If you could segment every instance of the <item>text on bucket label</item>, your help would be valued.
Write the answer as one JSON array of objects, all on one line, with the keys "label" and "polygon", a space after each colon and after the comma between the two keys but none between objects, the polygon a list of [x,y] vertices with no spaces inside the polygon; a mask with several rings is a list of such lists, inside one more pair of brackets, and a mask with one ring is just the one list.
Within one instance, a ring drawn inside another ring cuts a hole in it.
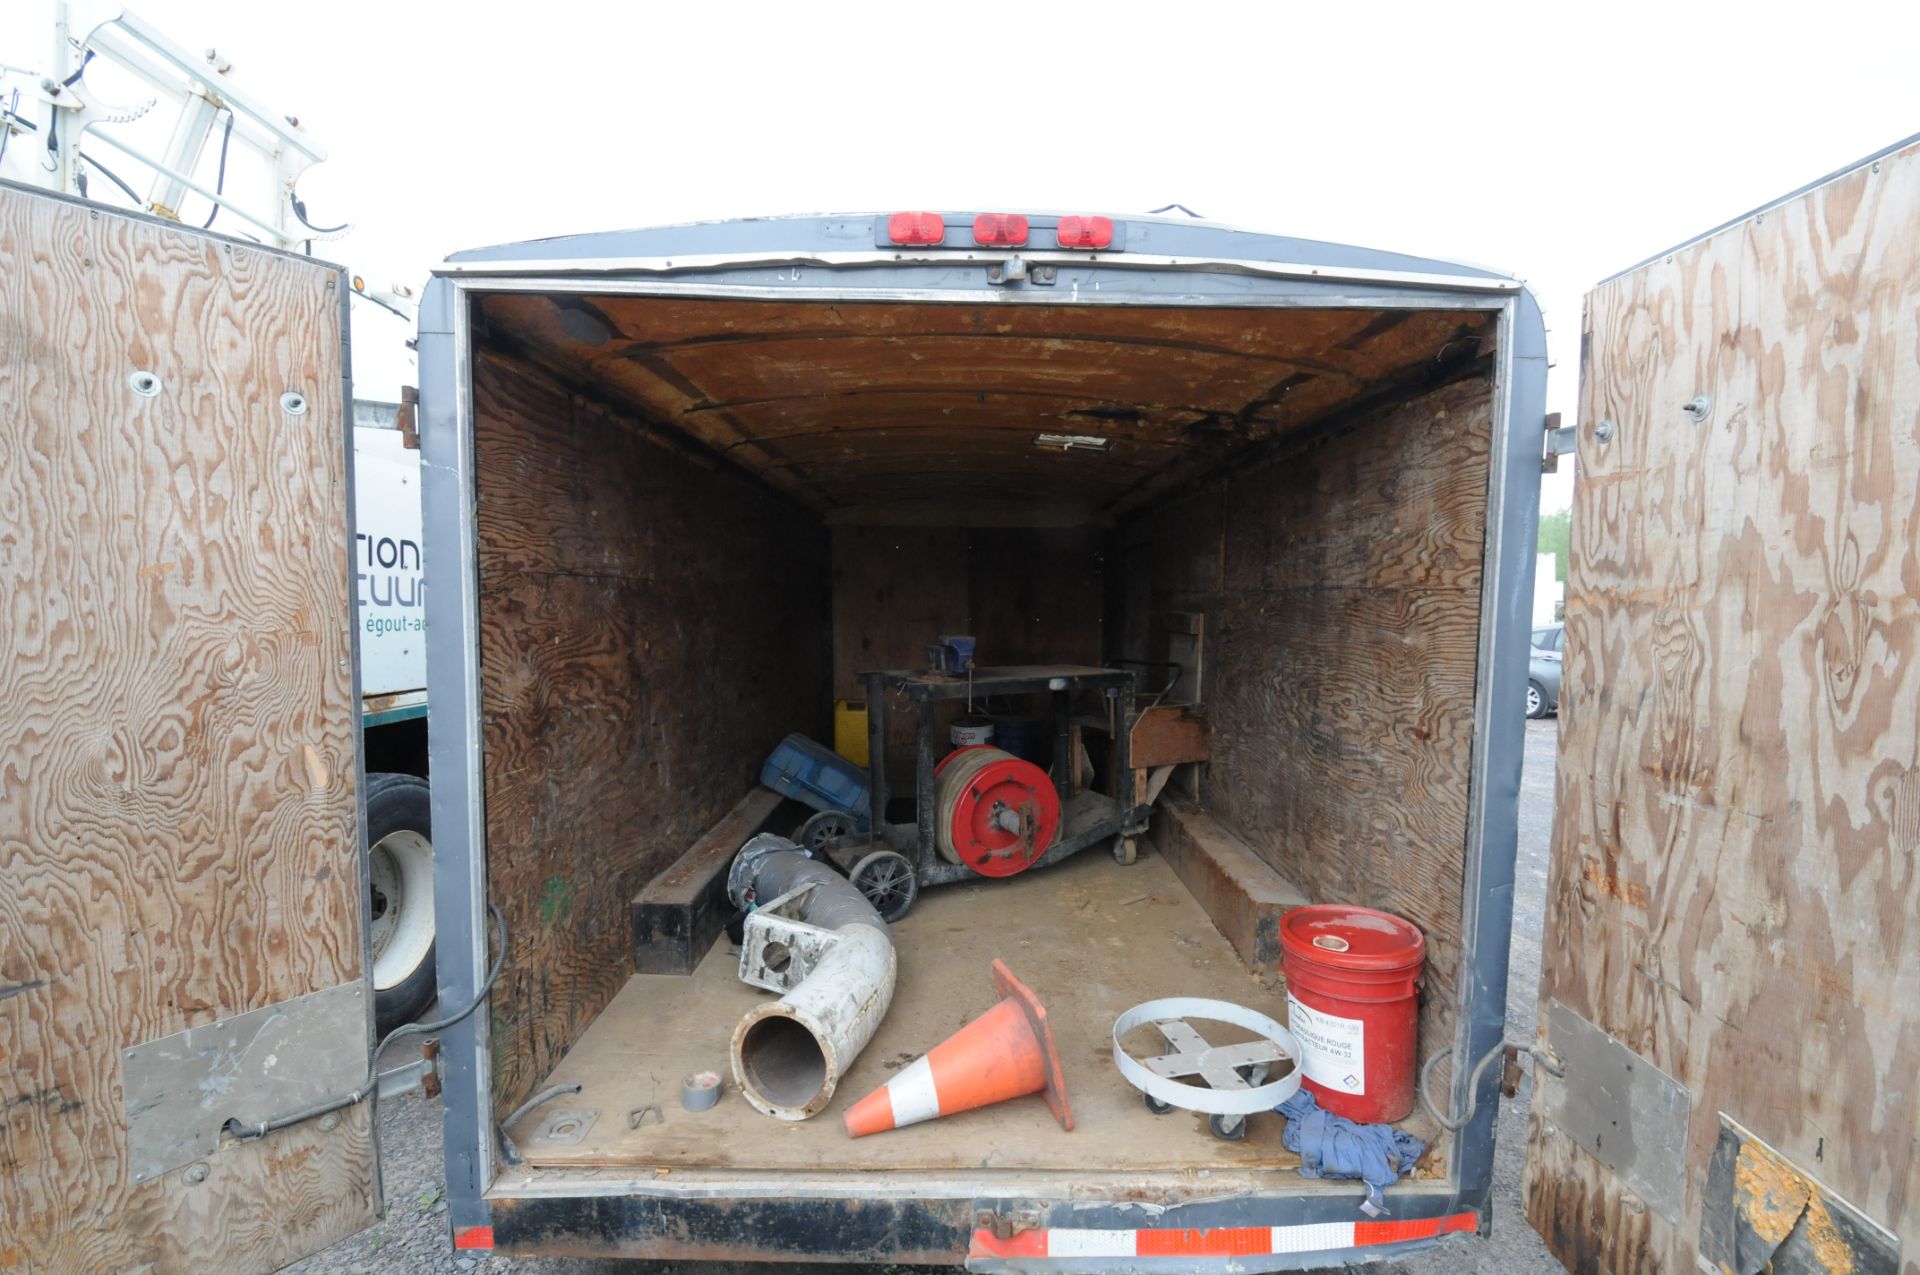
[{"label": "text on bucket label", "polygon": [[1365,1094],[1365,1062],[1364,1021],[1335,1016],[1306,1005],[1289,994],[1289,1029],[1298,1041],[1303,1052],[1302,1069],[1307,1078],[1328,1089],[1348,1094],[1361,1095]]}]

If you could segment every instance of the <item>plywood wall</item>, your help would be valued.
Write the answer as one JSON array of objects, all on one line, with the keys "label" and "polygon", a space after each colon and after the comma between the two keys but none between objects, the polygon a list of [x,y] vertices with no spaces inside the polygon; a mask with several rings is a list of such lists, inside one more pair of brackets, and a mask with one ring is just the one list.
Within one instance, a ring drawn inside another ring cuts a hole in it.
[{"label": "plywood wall", "polygon": [[[1677,1227],[1634,1199],[1600,1163],[1535,1120],[1527,1213],[1578,1271],[1691,1270],[1703,1220],[1706,1173],[1723,1112],[1903,1241],[1905,1273],[1920,1268],[1920,870],[1920,149],[1882,160],[1597,289],[1588,300],[1561,725],[1558,806],[1542,1004],[1558,1000],[1688,1087],[1693,1101]],[[1700,424],[1681,408],[1702,393],[1714,401]]]},{"label": "plywood wall", "polygon": [[488,885],[513,934],[512,955],[492,998],[495,1101],[508,1108],[524,1098],[633,971],[628,905],[641,886],[680,855],[750,789],[769,750],[791,730],[822,736],[830,729],[827,536],[815,518],[748,478],[668,449],[530,368],[488,355],[476,365],[474,392]]},{"label": "plywood wall", "polygon": [[[121,1049],[361,978],[363,945],[355,748],[358,706],[352,696],[345,428],[338,279],[334,269],[15,189],[0,188],[0,676],[0,1268],[54,1272],[270,1270],[370,1222],[376,1205],[367,1110],[350,1110],[332,1131],[311,1123],[218,1151],[198,1184],[174,1172],[139,1185],[129,1183]],[[290,388],[307,396],[304,415],[284,414],[279,397]],[[158,380],[150,398],[129,385],[139,371]]]},{"label": "plywood wall", "polygon": [[1313,450],[1246,469],[1123,529],[1123,570],[1146,577],[1130,591],[1121,640],[1130,655],[1147,655],[1155,617],[1173,609],[1205,615],[1205,713],[1211,724],[1212,763],[1204,770],[1200,797],[1210,812],[1315,901],[1364,904],[1402,915],[1423,929],[1429,955],[1422,1014],[1422,1053],[1451,1043],[1458,970],[1491,413],[1487,381],[1452,384],[1373,416]]},{"label": "plywood wall", "polygon": [[[1103,661],[1104,561],[1105,532],[1098,528],[956,528],[846,526],[833,528],[833,647],[835,695],[862,697],[861,672],[879,669],[920,668],[926,664],[926,647],[943,633],[973,634],[982,664],[1061,663],[1098,664]],[[911,710],[889,717],[889,780],[896,788],[910,787],[915,737]],[[963,702],[937,706],[944,719],[960,714]]]}]

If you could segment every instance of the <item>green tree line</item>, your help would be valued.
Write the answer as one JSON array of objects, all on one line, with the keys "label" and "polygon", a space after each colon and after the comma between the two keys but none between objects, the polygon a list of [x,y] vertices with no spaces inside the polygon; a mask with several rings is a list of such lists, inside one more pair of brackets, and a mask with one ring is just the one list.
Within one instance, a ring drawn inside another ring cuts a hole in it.
[{"label": "green tree line", "polygon": [[1537,545],[1537,553],[1552,553],[1555,557],[1555,580],[1564,583],[1566,579],[1570,547],[1570,508],[1540,515]]}]

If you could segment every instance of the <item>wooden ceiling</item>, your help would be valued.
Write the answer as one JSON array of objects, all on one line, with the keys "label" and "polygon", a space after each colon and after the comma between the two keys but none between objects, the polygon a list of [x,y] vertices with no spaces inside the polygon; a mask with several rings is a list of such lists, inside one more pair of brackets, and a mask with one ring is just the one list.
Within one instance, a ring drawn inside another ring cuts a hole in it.
[{"label": "wooden ceiling", "polygon": [[[1487,312],[1190,308],[722,300],[505,293],[480,300],[482,340],[535,360],[649,428],[675,433],[784,489],[834,522],[1075,523],[1111,519],[1220,466],[1244,449],[1315,425],[1396,388],[1420,385],[1487,352],[1494,322]],[[1035,445],[1039,432],[1096,435],[1113,440],[1106,452],[1064,452]]]}]

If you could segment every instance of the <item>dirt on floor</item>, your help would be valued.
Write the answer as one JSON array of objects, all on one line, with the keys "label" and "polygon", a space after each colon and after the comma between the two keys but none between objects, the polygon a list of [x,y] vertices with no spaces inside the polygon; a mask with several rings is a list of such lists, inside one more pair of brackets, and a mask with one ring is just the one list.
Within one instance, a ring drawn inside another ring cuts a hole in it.
[{"label": "dirt on floor", "polygon": [[[438,1102],[410,1096],[383,1103],[380,1120],[387,1216],[377,1224],[287,1269],[297,1275],[413,1275],[418,1272],[514,1272],[518,1275],[812,1275],[827,1268],[817,1265],[751,1265],[458,1255],[450,1248],[441,1167],[441,1111]],[[1553,809],[1557,720],[1529,721],[1519,815],[1519,843],[1507,1014],[1509,1040],[1531,1040],[1534,1034],[1547,871]],[[1503,1105],[1498,1119],[1492,1233],[1488,1238],[1452,1242],[1403,1261],[1376,1267],[1384,1275],[1537,1275],[1560,1268],[1522,1216],[1520,1194],[1531,1086]],[[382,1064],[389,1068],[408,1060],[398,1051],[418,1045],[404,1040]],[[864,1269],[900,1275],[911,1269],[894,1266]]]}]

